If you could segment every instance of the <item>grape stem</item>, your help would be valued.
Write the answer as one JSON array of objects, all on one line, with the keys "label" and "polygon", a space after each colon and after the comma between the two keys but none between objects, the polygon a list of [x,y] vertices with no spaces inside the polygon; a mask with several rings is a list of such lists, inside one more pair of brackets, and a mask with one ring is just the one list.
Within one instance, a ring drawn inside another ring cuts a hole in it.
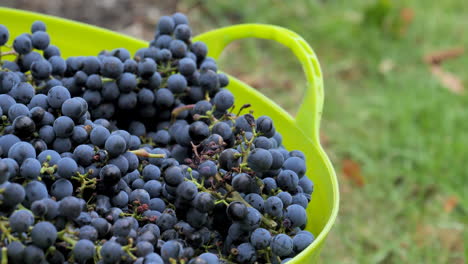
[{"label": "grape stem", "polygon": [[128,151],[136,155],[141,157],[152,158],[164,158],[167,156],[164,154],[155,154],[147,152],[145,149],[137,149],[139,150],[134,150]]},{"label": "grape stem", "polygon": [[2,241],[5,237],[7,238],[9,242],[18,240],[17,238],[11,235],[10,230],[7,226],[9,224],[5,221],[0,221],[0,229],[2,233]]},{"label": "grape stem", "polygon": [[69,232],[68,231],[66,227],[65,229],[57,233],[57,237],[61,240],[66,242],[74,247],[77,242],[76,240],[70,237],[69,237],[65,235]]},{"label": "grape stem", "polygon": [[0,53],[0,57],[9,55],[13,55],[17,56],[18,54],[16,51],[12,50],[11,51],[3,52]]},{"label": "grape stem", "polygon": [[79,192],[77,196],[80,197],[84,196],[83,195],[84,190],[89,188],[93,189],[96,187],[97,179],[97,178],[88,179],[87,176],[88,176],[90,172],[88,172],[84,174],[77,173],[77,176],[73,176],[72,179],[79,181],[81,185],[80,186],[77,190]]},{"label": "grape stem", "polygon": [[7,249],[6,247],[2,247],[2,255],[1,264],[8,264],[8,260]]},{"label": "grape stem", "polygon": [[193,109],[195,105],[196,104],[189,104],[191,105],[186,105],[174,108],[171,115],[171,123],[174,123],[176,121],[176,117],[184,111]]},{"label": "grape stem", "polygon": [[131,237],[129,240],[129,244],[125,246],[122,247],[122,249],[133,259],[131,260],[136,260],[137,258],[131,251],[136,249],[132,247],[133,243],[133,239]]}]

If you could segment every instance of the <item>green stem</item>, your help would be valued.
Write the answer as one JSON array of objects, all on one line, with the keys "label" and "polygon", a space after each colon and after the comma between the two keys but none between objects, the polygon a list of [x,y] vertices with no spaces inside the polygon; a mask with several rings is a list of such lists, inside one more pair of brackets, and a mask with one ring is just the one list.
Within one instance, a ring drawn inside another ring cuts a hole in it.
[{"label": "green stem", "polygon": [[63,230],[57,233],[58,234],[58,238],[63,241],[64,241],[69,244],[73,246],[74,247],[77,242],[77,241],[70,237],[66,236],[67,232],[66,230],[67,229]]},{"label": "green stem", "polygon": [[1,264],[8,264],[8,260],[7,249],[6,247],[2,247],[2,255]]},{"label": "green stem", "polygon": [[9,229],[6,225],[7,225],[7,222],[5,221],[0,221],[0,229],[2,233],[2,237],[6,237],[7,238],[9,242],[19,240],[16,237],[12,236]]}]

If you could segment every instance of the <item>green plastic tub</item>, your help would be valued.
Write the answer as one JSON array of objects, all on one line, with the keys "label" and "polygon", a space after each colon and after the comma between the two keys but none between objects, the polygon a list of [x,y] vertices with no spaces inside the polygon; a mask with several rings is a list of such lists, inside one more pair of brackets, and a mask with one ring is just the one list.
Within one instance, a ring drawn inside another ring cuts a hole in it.
[{"label": "green plastic tub", "polygon": [[[320,251],[337,217],[339,202],[339,191],[336,176],[331,163],[320,143],[319,130],[324,98],[322,74],[316,55],[308,44],[297,34],[289,30],[277,26],[258,24],[242,24],[211,31],[198,36],[193,39],[203,41],[208,45],[209,55],[215,59],[219,57],[225,47],[233,41],[246,38],[254,38],[269,39],[280,43],[291,49],[302,65],[308,83],[297,116],[293,117],[274,102],[256,90],[236,78],[229,76],[230,82],[228,89],[234,93],[237,105],[248,103],[252,104],[255,116],[268,115],[273,118],[276,128],[283,136],[284,145],[289,149],[298,149],[305,153],[307,160],[307,176],[315,183],[315,189],[307,211],[309,219],[306,228],[316,236],[316,240],[305,250],[288,263],[295,264],[316,262]],[[79,55],[94,55],[105,49],[109,50],[125,46],[132,54],[139,48],[147,46],[147,42],[97,27],[60,18],[29,12],[5,8],[0,8],[0,24],[7,26],[10,31],[10,45],[13,38],[21,33],[29,32],[31,24],[36,20],[43,20],[47,25],[47,31],[51,36],[52,44],[59,46],[64,57]]]}]

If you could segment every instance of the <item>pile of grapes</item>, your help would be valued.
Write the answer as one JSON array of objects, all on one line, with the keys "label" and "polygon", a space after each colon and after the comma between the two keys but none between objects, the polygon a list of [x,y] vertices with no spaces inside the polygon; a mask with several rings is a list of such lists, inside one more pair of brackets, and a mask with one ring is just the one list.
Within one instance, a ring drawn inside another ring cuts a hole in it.
[{"label": "pile of grapes", "polygon": [[286,151],[271,118],[267,116],[254,117],[249,105],[235,106],[233,94],[224,88],[229,81],[226,75],[217,72],[216,62],[207,55],[207,47],[203,42],[191,42],[191,29],[185,15],[178,13],[159,19],[154,40],[131,56],[125,48],[103,51],[96,56],[80,56],[63,59],[59,47],[52,45],[44,23],[39,21],[32,24],[31,31],[15,37],[12,46],[6,45],[10,37],[7,27],[0,25],[0,233],[1,263],[137,263],[156,264],[285,263],[312,243],[314,236],[304,229],[307,221],[306,208],[313,192],[313,182],[306,177],[305,157],[301,151]]}]

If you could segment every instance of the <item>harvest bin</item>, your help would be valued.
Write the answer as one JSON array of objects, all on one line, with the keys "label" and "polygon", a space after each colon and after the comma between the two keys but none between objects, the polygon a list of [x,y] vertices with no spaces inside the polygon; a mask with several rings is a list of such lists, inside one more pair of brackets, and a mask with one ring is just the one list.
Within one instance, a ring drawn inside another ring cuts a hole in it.
[{"label": "harvest bin", "polygon": [[[307,230],[311,231],[316,237],[315,241],[305,250],[288,263],[294,264],[315,262],[337,215],[339,202],[338,184],[334,170],[319,141],[319,125],[322,112],[324,96],[322,75],[316,55],[303,38],[291,31],[277,26],[258,24],[241,24],[210,31],[195,37],[194,40],[204,41],[210,50],[208,55],[216,59],[227,45],[233,41],[245,38],[257,38],[273,40],[282,44],[291,49],[301,63],[307,79],[307,88],[305,92],[303,101],[295,118],[267,97],[234,77],[229,76],[230,82],[228,88],[235,95],[236,105],[251,104],[254,110],[254,116],[268,115],[274,120],[276,129],[283,135],[283,141],[286,148],[301,150],[306,155],[307,171],[307,176],[314,182],[315,188],[312,198],[307,210],[308,216]],[[140,48],[148,46],[147,42],[107,30],[85,24],[46,15],[6,8],[0,8],[0,23],[8,27],[12,39],[21,33],[29,32],[31,24],[38,19],[45,22],[53,44],[60,47],[63,57],[82,55],[96,55],[104,49],[110,50],[116,48],[125,47],[133,54]]]}]

